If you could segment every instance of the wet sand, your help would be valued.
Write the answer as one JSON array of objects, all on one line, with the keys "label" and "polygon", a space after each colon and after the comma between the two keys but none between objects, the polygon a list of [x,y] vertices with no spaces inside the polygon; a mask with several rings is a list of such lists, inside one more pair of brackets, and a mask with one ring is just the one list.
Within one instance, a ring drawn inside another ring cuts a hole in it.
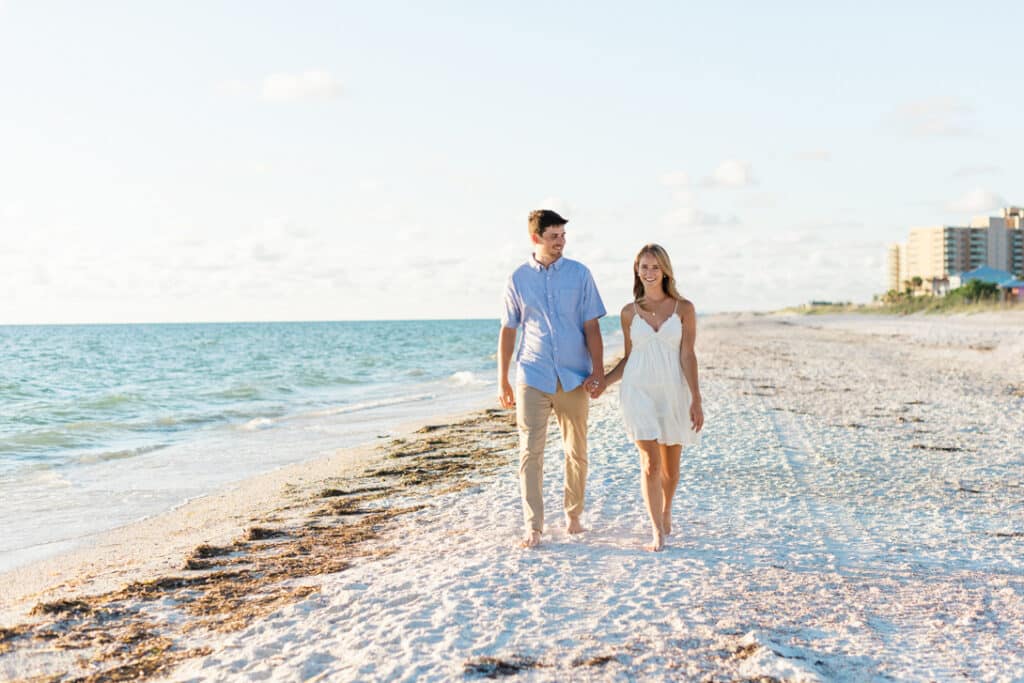
[{"label": "wet sand", "polygon": [[119,680],[168,674],[182,660],[205,654],[204,634],[238,630],[267,614],[318,590],[318,578],[345,570],[356,560],[381,557],[392,551],[392,543],[380,539],[394,519],[422,508],[432,496],[448,494],[471,485],[473,479],[508,462],[507,453],[514,445],[514,428],[506,411],[490,410],[423,427],[379,446],[343,450],[329,458],[288,467],[247,481],[228,491],[196,500],[174,511],[107,533],[86,547],[0,576],[4,622],[0,626],[0,673],[5,680],[29,676],[33,680]]}]

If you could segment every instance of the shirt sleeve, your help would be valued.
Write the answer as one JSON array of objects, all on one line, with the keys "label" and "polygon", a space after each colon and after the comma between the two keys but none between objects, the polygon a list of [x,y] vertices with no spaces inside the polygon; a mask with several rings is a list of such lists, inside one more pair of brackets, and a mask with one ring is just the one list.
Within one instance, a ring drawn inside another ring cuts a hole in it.
[{"label": "shirt sleeve", "polygon": [[517,328],[521,325],[522,313],[520,298],[516,290],[513,278],[509,276],[504,293],[504,304],[501,322],[502,326],[508,328]]},{"label": "shirt sleeve", "polygon": [[581,309],[584,321],[600,318],[605,316],[607,312],[590,271],[587,269],[584,276],[581,297]]}]

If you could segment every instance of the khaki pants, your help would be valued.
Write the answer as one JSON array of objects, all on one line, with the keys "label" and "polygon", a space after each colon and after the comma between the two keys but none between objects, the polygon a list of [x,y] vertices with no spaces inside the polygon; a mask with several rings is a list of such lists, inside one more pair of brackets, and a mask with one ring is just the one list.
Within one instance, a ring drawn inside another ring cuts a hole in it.
[{"label": "khaki pants", "polygon": [[562,433],[565,455],[564,509],[569,516],[578,517],[583,513],[585,485],[588,467],[587,454],[587,420],[589,408],[589,397],[582,385],[571,392],[563,392],[560,384],[553,395],[525,385],[517,385],[516,396],[517,424],[520,438],[520,462],[519,473],[526,531],[543,531],[544,518],[542,484],[543,478],[543,459],[550,414],[554,412]]}]

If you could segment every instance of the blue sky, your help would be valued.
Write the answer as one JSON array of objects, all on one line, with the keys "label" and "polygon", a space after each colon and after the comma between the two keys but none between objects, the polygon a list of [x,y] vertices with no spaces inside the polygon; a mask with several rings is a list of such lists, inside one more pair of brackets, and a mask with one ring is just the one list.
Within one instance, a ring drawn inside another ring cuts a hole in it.
[{"label": "blue sky", "polygon": [[479,3],[63,2],[0,0],[0,233],[5,238],[0,323],[497,317],[504,278],[530,251],[524,221],[529,210],[548,205],[569,217],[567,255],[590,265],[610,311],[629,298],[631,260],[641,244],[653,240],[669,248],[683,292],[703,311],[777,308],[813,299],[867,300],[885,287],[885,247],[919,225],[960,224],[1024,199],[1021,159],[1022,51],[1014,33],[1024,11],[1012,3],[638,3]]}]

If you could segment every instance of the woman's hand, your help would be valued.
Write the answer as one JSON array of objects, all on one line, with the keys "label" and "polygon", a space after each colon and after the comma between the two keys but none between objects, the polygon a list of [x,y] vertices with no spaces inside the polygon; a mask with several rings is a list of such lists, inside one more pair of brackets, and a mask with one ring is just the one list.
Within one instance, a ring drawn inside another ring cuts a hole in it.
[{"label": "woman's hand", "polygon": [[702,409],[701,398],[691,401],[690,410],[690,416],[692,427],[695,432],[700,432],[703,426],[704,421],[704,417]]}]

